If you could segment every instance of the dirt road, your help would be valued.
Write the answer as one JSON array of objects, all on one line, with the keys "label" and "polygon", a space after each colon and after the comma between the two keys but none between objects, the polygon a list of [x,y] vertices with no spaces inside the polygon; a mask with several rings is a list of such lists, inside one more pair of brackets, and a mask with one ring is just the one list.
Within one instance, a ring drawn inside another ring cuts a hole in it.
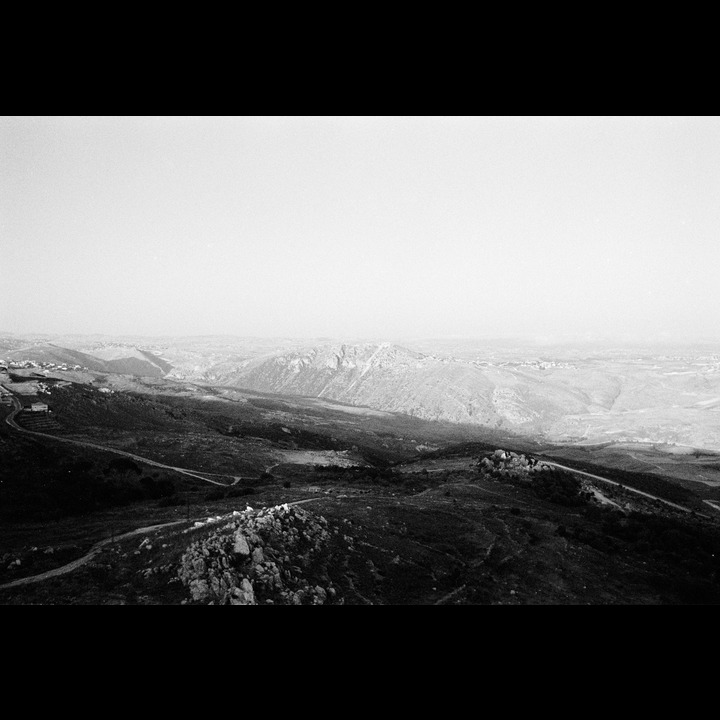
[{"label": "dirt road", "polygon": [[[97,555],[105,545],[123,540],[136,535],[146,534],[155,530],[183,523],[197,522],[204,518],[184,519],[139,528],[120,535],[104,539],[95,544],[86,555],[65,565],[39,574],[22,578],[0,585],[0,589],[5,589],[42,581],[69,573],[85,565]],[[288,507],[324,499],[317,497],[286,503]]]},{"label": "dirt road", "polygon": [[[198,471],[169,465],[132,453],[114,448],[85,441],[76,440],[30,430],[23,428],[15,422],[15,417],[22,409],[22,405],[15,395],[11,396],[14,408],[5,419],[6,423],[16,431],[27,435],[44,438],[56,441],[99,450],[109,452],[136,460],[145,464],[164,469],[173,471],[223,487],[228,487],[230,483],[225,483],[208,478]],[[228,474],[227,478],[233,478],[233,484],[238,481],[235,476]],[[4,388],[10,392],[8,388]]]},{"label": "dirt road", "polygon": [[[694,513],[699,516],[710,519],[710,516],[703,514],[681,505],[672,502],[626,485],[622,485],[625,490],[657,501],[686,513]],[[622,484],[603,477],[562,465],[558,463],[543,459],[542,462],[549,465],[574,473],[586,476],[607,483],[617,486]]]}]

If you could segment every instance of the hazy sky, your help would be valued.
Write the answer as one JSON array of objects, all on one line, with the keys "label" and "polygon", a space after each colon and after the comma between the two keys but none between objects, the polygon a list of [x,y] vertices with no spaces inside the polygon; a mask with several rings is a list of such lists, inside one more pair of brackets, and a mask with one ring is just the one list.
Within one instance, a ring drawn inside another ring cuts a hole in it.
[{"label": "hazy sky", "polygon": [[0,117],[0,330],[20,332],[138,334],[213,334],[360,337],[520,336],[558,338],[720,339],[720,118],[18,118]]}]

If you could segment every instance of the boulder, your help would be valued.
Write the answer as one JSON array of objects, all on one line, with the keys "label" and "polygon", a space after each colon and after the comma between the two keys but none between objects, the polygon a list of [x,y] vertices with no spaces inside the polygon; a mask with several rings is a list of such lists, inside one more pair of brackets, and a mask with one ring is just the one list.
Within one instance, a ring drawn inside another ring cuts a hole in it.
[{"label": "boulder", "polygon": [[235,536],[235,541],[233,551],[236,554],[244,555],[245,556],[250,555],[251,550],[246,538],[242,532],[238,531]]}]

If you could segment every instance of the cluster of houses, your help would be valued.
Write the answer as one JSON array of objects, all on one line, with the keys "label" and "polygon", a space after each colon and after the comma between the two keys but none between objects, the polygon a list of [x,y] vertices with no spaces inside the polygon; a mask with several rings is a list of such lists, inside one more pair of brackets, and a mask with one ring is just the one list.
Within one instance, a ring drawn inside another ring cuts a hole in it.
[{"label": "cluster of houses", "polygon": [[[48,412],[49,407],[46,403],[39,401],[32,401],[23,405],[23,410],[31,412]],[[0,380],[7,380],[8,372],[8,368],[24,367],[12,361],[6,364],[0,360]],[[9,402],[12,395],[6,388],[0,385],[0,401],[4,402]],[[43,383],[39,383],[38,388],[40,392],[50,392],[48,386]],[[32,366],[36,367],[39,365],[35,364]]]},{"label": "cluster of houses", "polygon": [[544,370],[555,368],[572,369],[577,367],[571,363],[559,361],[532,360],[518,361],[503,361],[498,363],[494,363],[490,361],[482,360],[475,360],[471,363],[478,367],[492,367],[515,368],[524,368],[526,367],[535,369]]},{"label": "cluster of houses", "polygon": [[6,369],[23,369],[36,368],[50,370],[55,370],[68,371],[72,370],[81,371],[88,371],[87,367],[76,364],[61,363],[57,364],[52,362],[38,362],[30,360],[12,360],[7,363]]}]

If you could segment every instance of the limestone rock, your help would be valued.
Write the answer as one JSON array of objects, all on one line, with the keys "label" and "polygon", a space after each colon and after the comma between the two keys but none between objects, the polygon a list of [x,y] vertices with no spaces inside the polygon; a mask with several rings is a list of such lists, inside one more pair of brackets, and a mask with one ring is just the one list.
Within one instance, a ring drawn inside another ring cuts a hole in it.
[{"label": "limestone rock", "polygon": [[238,531],[235,536],[235,543],[233,549],[234,553],[241,555],[249,555],[251,551],[247,540],[242,532]]},{"label": "limestone rock", "polygon": [[[190,589],[193,600],[207,603],[235,605],[246,604],[340,604],[342,599],[334,588],[330,593],[326,588],[330,582],[327,566],[330,541],[333,536],[335,545],[342,538],[325,518],[294,506],[282,505],[256,510],[249,507],[243,512],[236,511],[226,516],[214,519],[214,528],[202,528],[208,534],[189,545],[182,557],[176,578]],[[353,551],[349,542],[345,550]]]}]

